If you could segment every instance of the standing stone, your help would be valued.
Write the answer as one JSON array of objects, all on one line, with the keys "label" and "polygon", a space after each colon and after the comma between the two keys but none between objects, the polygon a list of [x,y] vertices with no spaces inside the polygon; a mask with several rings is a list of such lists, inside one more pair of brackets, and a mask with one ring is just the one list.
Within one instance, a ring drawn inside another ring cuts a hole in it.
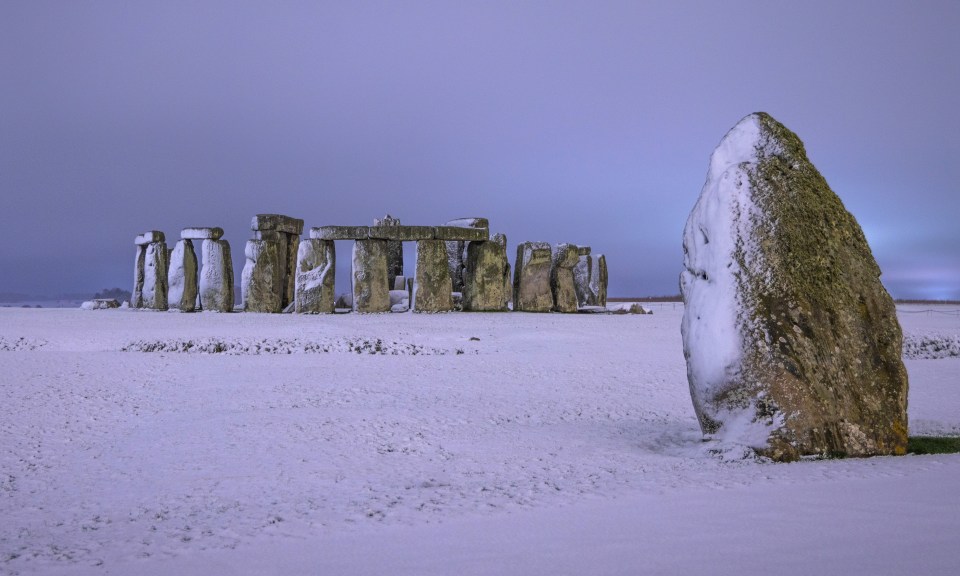
[{"label": "standing stone", "polygon": [[[452,240],[446,242],[446,248],[453,292],[462,292],[464,285],[464,271],[466,264],[466,252],[469,242],[461,240]],[[459,227],[485,229],[489,230],[489,221],[485,218],[462,218],[449,221],[444,225],[447,227]]]},{"label": "standing stone", "polygon": [[[396,276],[403,276],[403,258],[402,241],[396,240],[389,240],[387,244],[387,258],[388,280],[390,286],[394,287]],[[381,218],[375,218],[372,224],[376,227],[389,226],[399,226],[401,223],[399,219],[393,218],[388,214]]]},{"label": "standing stone", "polygon": [[491,242],[470,242],[467,248],[467,258],[464,272],[463,311],[504,311],[508,309],[509,293],[509,264],[507,259],[505,235],[497,234]]},{"label": "standing stone", "polygon": [[202,266],[199,283],[201,306],[204,311],[232,312],[234,304],[234,279],[231,252],[229,244],[226,240],[204,239],[202,245]]},{"label": "standing stone", "polygon": [[144,256],[144,277],[141,295],[143,308],[158,310],[167,310],[167,262],[168,254],[165,241],[147,243]]},{"label": "standing stone", "polygon": [[134,285],[132,293],[130,303],[131,308],[143,308],[143,288],[145,272],[145,264],[146,246],[137,244],[136,247]]},{"label": "standing stone", "polygon": [[169,308],[186,312],[191,312],[195,311],[198,292],[198,264],[192,241],[188,239],[181,239],[176,244],[171,254],[168,275],[168,302]]},{"label": "standing stone", "polygon": [[333,313],[335,308],[335,245],[332,240],[308,239],[299,243],[297,262],[295,301],[295,313]]},{"label": "standing stone", "polygon": [[557,245],[552,254],[552,263],[550,283],[554,303],[553,311],[564,313],[575,313],[577,309],[577,296],[575,287],[573,270],[579,259],[577,245],[563,243]]},{"label": "standing stone", "polygon": [[591,266],[590,285],[590,292],[594,295],[595,301],[597,306],[606,307],[607,303],[607,298],[608,276],[606,260],[604,254],[599,254],[595,256],[591,256],[592,262]]},{"label": "standing stone", "polygon": [[[281,243],[273,240],[260,240],[255,239],[246,241],[245,252],[245,264],[241,274],[241,291],[243,302],[243,310],[249,312],[276,313],[281,311],[281,294],[276,285],[284,280],[282,274],[277,271],[284,271],[285,263],[280,260],[279,248]],[[282,242],[285,254],[286,242]]]},{"label": "standing stone", "polygon": [[453,310],[453,302],[451,294],[452,285],[448,263],[446,243],[442,240],[421,240],[417,242],[416,252],[417,256],[413,300],[413,311],[418,312],[444,312]]},{"label": "standing stone", "polygon": [[303,230],[303,220],[279,214],[258,214],[251,220],[251,228],[254,232],[255,240],[265,240],[275,242],[276,260],[278,264],[274,268],[273,290],[277,293],[279,303],[277,312],[284,310],[294,301],[296,266],[300,236]]},{"label": "standing stone", "polygon": [[353,311],[360,313],[369,313],[390,312],[390,302],[387,272],[387,240],[368,239],[355,241],[352,254],[352,269]]},{"label": "standing stone", "polygon": [[552,253],[550,245],[545,242],[525,242],[518,245],[514,271],[513,299],[515,311],[540,312],[549,312],[553,307],[553,296],[551,290],[550,281],[552,265]]},{"label": "standing stone", "polygon": [[800,139],[766,113],[748,115],[727,134],[712,155],[707,180],[686,225],[683,238],[684,258],[681,286],[685,304],[682,332],[689,384],[694,406],[704,434],[748,446],[776,460],[794,460],[805,455],[861,456],[904,453],[907,445],[907,375],[901,359],[902,335],[892,300],[879,280],[880,272],[859,225],[809,160]]},{"label": "standing stone", "polygon": [[589,254],[578,256],[578,261],[573,270],[575,289],[579,307],[591,306],[597,306],[597,297],[591,286],[594,258]]},{"label": "standing stone", "polygon": [[300,238],[299,233],[295,234],[286,234],[285,257],[281,298],[281,308],[285,308],[295,301],[296,271],[298,266]]}]

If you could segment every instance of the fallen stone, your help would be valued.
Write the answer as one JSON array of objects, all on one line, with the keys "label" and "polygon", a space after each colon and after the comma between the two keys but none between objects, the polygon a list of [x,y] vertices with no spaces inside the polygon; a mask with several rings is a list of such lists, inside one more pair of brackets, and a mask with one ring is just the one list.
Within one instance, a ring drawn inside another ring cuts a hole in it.
[{"label": "fallen stone", "polygon": [[299,244],[296,273],[295,309],[296,313],[334,313],[336,303],[334,295],[335,281],[335,246],[333,241],[314,239],[307,239]]},{"label": "fallen stone", "polygon": [[199,287],[201,304],[203,311],[232,312],[234,303],[234,278],[231,253],[229,243],[224,240],[209,240],[203,240],[201,249],[203,262],[200,274]]},{"label": "fallen stone", "polygon": [[462,294],[462,308],[466,311],[504,311],[508,309],[509,266],[504,238],[504,242],[491,241],[487,242],[470,242],[467,248],[467,257],[464,274],[464,286]]},{"label": "fallen stone", "polygon": [[284,265],[280,260],[279,248],[281,243],[273,241],[252,239],[247,241],[245,247],[245,263],[241,273],[241,287],[242,309],[247,312],[272,313],[280,313],[282,309],[280,289],[277,283],[281,280],[277,272]]},{"label": "fallen stone", "polygon": [[414,312],[444,312],[453,310],[453,304],[451,294],[451,279],[448,264],[446,244],[441,240],[422,240],[417,242],[416,253],[417,257],[413,299],[412,303]]},{"label": "fallen stone", "polygon": [[311,238],[327,240],[364,240],[369,238],[369,227],[363,226],[324,226],[311,228],[310,233]]},{"label": "fallen stone", "polygon": [[216,240],[221,238],[224,233],[223,229],[218,227],[190,227],[181,229],[180,239],[195,240],[212,239]]},{"label": "fallen stone", "polygon": [[278,231],[299,236],[303,231],[303,227],[304,223],[302,219],[293,218],[288,216],[276,214],[259,214],[254,216],[251,222],[251,229],[254,231]]},{"label": "fallen stone", "polygon": [[878,279],[881,274],[859,225],[806,156],[801,139],[765,113],[748,115],[726,135],[712,155],[705,185],[683,231],[684,267],[680,282],[685,305],[682,332],[691,396],[702,430],[709,437],[748,446],[775,460],[794,460],[807,455],[852,456],[904,454],[907,444],[907,375],[901,359],[902,335],[892,300]]},{"label": "fallen stone", "polygon": [[552,264],[552,253],[550,245],[544,242],[525,242],[518,245],[514,271],[513,300],[513,310],[517,311],[538,312],[549,312],[553,307],[553,298],[550,283]]},{"label": "fallen stone", "polygon": [[409,293],[405,290],[391,290],[389,294],[390,298],[390,302],[392,307],[399,305],[409,308]]},{"label": "fallen stone", "polygon": [[90,301],[84,301],[81,305],[81,309],[92,310],[99,310],[119,308],[121,304],[115,299],[95,299]]},{"label": "fallen stone", "polygon": [[577,296],[575,287],[573,270],[579,259],[577,245],[563,243],[556,246],[552,253],[552,263],[550,284],[554,302],[553,310],[562,313],[575,313],[577,309]]},{"label": "fallen stone", "polygon": [[151,243],[158,242],[165,242],[165,237],[163,231],[148,231],[135,237],[134,245],[145,246]]},{"label": "fallen stone", "polygon": [[390,310],[389,286],[388,282],[386,254],[387,245],[385,240],[357,240],[354,244],[352,255],[353,311],[360,313],[373,313],[386,312]]},{"label": "fallen stone", "polygon": [[144,257],[144,276],[142,290],[142,308],[157,310],[167,310],[167,281],[168,263],[167,259],[168,253],[165,242],[157,241],[146,245]]},{"label": "fallen stone", "polygon": [[181,239],[176,244],[170,255],[168,275],[168,305],[170,309],[186,312],[193,312],[196,306],[198,291],[198,263],[192,241],[188,239]]}]

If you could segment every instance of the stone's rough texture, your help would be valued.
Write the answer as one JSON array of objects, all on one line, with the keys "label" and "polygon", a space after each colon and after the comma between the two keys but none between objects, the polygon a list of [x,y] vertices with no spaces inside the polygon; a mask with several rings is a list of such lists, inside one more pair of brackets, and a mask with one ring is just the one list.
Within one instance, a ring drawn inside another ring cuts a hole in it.
[{"label": "stone's rough texture", "polygon": [[684,229],[684,267],[680,284],[685,303],[682,331],[691,396],[704,433],[753,447],[760,453],[780,461],[816,454],[856,456],[905,453],[907,443],[907,375],[901,359],[901,332],[892,300],[879,281],[880,272],[859,226],[808,159],[798,137],[765,113],[748,115],[727,134],[712,156],[707,181]]},{"label": "stone's rough texture", "polygon": [[394,278],[394,282],[391,286],[391,291],[396,290],[406,290],[406,276],[399,275]]},{"label": "stone's rough texture", "polygon": [[165,242],[165,237],[163,231],[148,231],[135,237],[134,243],[139,246],[145,246],[151,243],[158,242]]},{"label": "stone's rough texture", "polygon": [[144,255],[144,277],[141,295],[143,308],[158,310],[167,310],[167,281],[168,253],[165,242],[159,241],[146,245]]},{"label": "stone's rough texture", "polygon": [[587,246],[579,246],[578,249],[578,256],[586,256],[591,254],[591,247]]},{"label": "stone's rough texture", "polygon": [[599,254],[595,256],[591,256],[592,262],[592,266],[590,280],[590,292],[595,296],[597,306],[605,307],[607,304],[607,296],[608,276],[606,260],[604,254]]},{"label": "stone's rough texture", "polygon": [[525,242],[518,245],[516,261],[514,266],[513,307],[514,311],[543,312],[549,312],[553,307],[553,298],[550,285],[550,281],[552,265],[552,253],[550,245],[545,242]]},{"label": "stone's rough texture", "polygon": [[245,248],[246,261],[241,274],[241,295],[243,302],[243,310],[248,312],[279,313],[282,309],[280,297],[280,292],[277,288],[278,277],[277,270],[282,268],[279,251],[279,242],[252,239],[247,241]]},{"label": "stone's rough texture", "polygon": [[488,242],[470,242],[467,248],[467,259],[464,276],[464,288],[462,294],[462,306],[464,311],[507,311],[509,298],[509,266],[504,238],[503,242],[492,241]]},{"label": "stone's rough texture", "polygon": [[[389,285],[393,288],[396,276],[403,274],[403,253],[402,240],[419,240],[415,231],[424,227],[401,226],[400,220],[387,214],[382,218],[375,218],[372,227],[368,229],[368,237],[373,238],[390,240],[387,245],[387,261]],[[432,238],[433,228],[427,228],[427,238]]]},{"label": "stone's rough texture", "polygon": [[453,310],[453,303],[451,295],[451,279],[448,265],[446,243],[441,240],[422,240],[417,242],[416,253],[417,257],[413,299],[413,310],[417,312],[444,312]]},{"label": "stone's rough texture", "polygon": [[307,239],[299,244],[297,256],[295,304],[295,313],[333,313],[335,308],[335,247],[333,241],[314,239]]},{"label": "stone's rough texture", "polygon": [[224,233],[223,229],[218,227],[190,227],[181,229],[180,238],[182,239],[195,240],[212,239],[216,240],[221,238]]},{"label": "stone's rough texture", "polygon": [[383,240],[368,240],[358,240],[354,243],[352,260],[353,311],[363,313],[390,312],[389,286],[387,272],[387,242]]},{"label": "stone's rough texture", "polygon": [[402,241],[415,241],[433,239],[435,234],[435,227],[423,226],[373,226],[369,228],[368,233],[369,238]]},{"label": "stone's rough texture", "polygon": [[302,219],[298,219],[283,215],[273,214],[259,214],[254,216],[251,222],[251,229],[254,231],[277,231],[289,234],[299,235],[302,233],[304,223]]},{"label": "stone's rough texture", "polygon": [[320,227],[311,228],[310,233],[311,238],[327,240],[361,240],[368,239],[369,235],[369,227],[363,226],[324,226]]},{"label": "stone's rough texture", "polygon": [[183,312],[193,312],[196,307],[198,292],[198,263],[192,241],[188,239],[181,239],[176,244],[170,256],[168,275],[168,305],[170,309],[179,310]]},{"label": "stone's rough texture", "polygon": [[202,266],[199,283],[201,306],[204,311],[232,312],[234,303],[234,279],[231,252],[229,244],[226,240],[204,240],[202,244]]},{"label": "stone's rough texture", "polygon": [[285,309],[295,301],[295,292],[296,274],[298,263],[298,251],[300,243],[300,235],[288,234],[285,240],[283,254],[285,256],[281,286],[281,306]]},{"label": "stone's rough texture", "polygon": [[550,285],[554,303],[553,310],[564,313],[575,313],[577,309],[577,296],[575,287],[573,270],[579,259],[577,246],[572,244],[558,244],[552,252],[552,265],[550,279]]},{"label": "stone's rough texture", "polygon": [[142,295],[144,279],[146,246],[138,244],[136,246],[134,284],[129,305],[133,308],[141,308],[143,304],[143,300]]},{"label": "stone's rough texture", "polygon": [[[445,240],[453,292],[462,292],[464,280],[464,270],[466,262],[466,253],[468,241],[484,241],[488,239],[489,233],[489,221],[485,218],[462,218],[448,221],[445,226],[434,228],[435,238]],[[467,237],[471,235],[476,237]]]},{"label": "stone's rough texture", "polygon": [[574,278],[574,284],[579,307],[590,306],[598,306],[595,292],[591,288],[591,276],[593,272],[593,257],[589,255],[579,255],[577,263],[573,270]]},{"label": "stone's rough texture", "polygon": [[434,238],[449,241],[458,241],[462,242],[471,241],[485,241],[489,240],[489,228],[475,228],[457,227],[446,225],[448,226],[438,226],[434,228]]}]

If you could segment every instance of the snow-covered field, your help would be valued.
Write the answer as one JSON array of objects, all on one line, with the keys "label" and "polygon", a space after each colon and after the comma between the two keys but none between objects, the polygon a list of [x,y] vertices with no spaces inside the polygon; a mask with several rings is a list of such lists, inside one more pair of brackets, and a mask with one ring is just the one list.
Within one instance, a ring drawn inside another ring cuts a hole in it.
[{"label": "snow-covered field", "polygon": [[[703,442],[689,400],[679,329],[681,305],[654,305],[654,315],[412,314],[310,316],[74,310],[0,309],[0,573],[11,574],[774,574],[960,574],[960,455],[815,461],[775,465],[746,458],[740,449]],[[960,334],[960,311],[955,307],[900,307],[905,334],[918,351],[909,360],[911,434],[960,434],[960,359],[949,350]]]}]

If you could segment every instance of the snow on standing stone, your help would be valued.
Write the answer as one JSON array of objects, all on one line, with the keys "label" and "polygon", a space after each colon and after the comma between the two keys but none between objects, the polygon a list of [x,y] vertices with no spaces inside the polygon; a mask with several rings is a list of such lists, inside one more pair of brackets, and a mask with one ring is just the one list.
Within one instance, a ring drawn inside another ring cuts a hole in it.
[{"label": "snow on standing stone", "polygon": [[682,332],[691,395],[703,432],[723,440],[747,445],[774,459],[787,460],[810,454],[853,455],[902,454],[906,447],[907,426],[906,415],[907,377],[900,356],[901,333],[892,301],[879,280],[880,273],[860,228],[806,156],[801,140],[767,114],[748,115],[727,134],[711,157],[707,180],[683,230],[684,268],[680,279],[685,305]]}]

